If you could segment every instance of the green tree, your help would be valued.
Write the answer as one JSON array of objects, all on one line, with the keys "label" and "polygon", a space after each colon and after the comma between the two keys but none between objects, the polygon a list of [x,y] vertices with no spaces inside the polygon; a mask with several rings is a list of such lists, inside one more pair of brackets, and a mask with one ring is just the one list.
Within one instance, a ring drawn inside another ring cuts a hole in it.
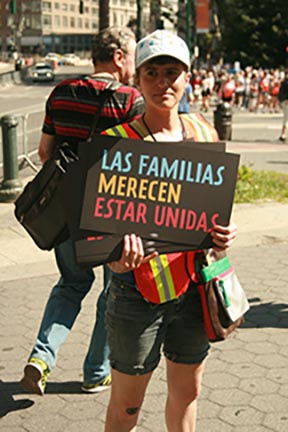
[{"label": "green tree", "polygon": [[232,63],[237,60],[240,60],[242,66],[252,65],[258,67],[276,67],[287,64],[287,58],[286,47],[288,44],[287,0],[263,0],[255,2],[248,0],[214,0],[217,6],[221,28],[222,38],[221,47],[224,54],[224,61]]}]

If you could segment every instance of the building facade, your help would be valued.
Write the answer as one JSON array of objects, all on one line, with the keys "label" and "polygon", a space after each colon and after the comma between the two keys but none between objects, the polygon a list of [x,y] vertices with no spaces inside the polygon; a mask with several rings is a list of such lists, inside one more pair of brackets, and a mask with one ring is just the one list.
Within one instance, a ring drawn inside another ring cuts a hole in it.
[{"label": "building facade", "polygon": [[[82,54],[90,51],[92,36],[99,31],[99,0],[83,0],[81,9],[79,0],[1,0],[0,9],[0,32],[1,52],[18,51],[24,53],[35,53],[44,54],[48,52],[56,52],[60,53],[73,52]],[[135,22],[137,17],[137,0],[109,0],[109,25],[127,26],[128,23]],[[143,0],[143,27],[149,31],[150,7],[150,0]]]}]

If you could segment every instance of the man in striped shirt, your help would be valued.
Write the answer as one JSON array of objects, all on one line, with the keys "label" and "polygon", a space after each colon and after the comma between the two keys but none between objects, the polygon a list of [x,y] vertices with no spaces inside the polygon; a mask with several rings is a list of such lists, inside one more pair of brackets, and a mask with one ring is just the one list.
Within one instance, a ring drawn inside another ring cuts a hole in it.
[{"label": "man in striped shirt", "polygon": [[[143,112],[144,105],[140,92],[130,85],[135,71],[134,58],[136,43],[134,34],[127,28],[114,28],[104,30],[96,36],[92,49],[92,58],[94,66],[94,73],[86,77],[68,79],[58,84],[51,93],[46,104],[46,112],[39,147],[39,157],[43,163],[51,157],[57,145],[63,142],[68,142],[72,150],[77,153],[78,142],[84,140],[88,137],[95,114],[99,108],[101,96],[108,84],[112,83],[115,90],[104,102],[97,125],[98,131],[104,130],[117,124],[135,119]],[[21,381],[22,386],[32,392],[40,395],[44,394],[48,375],[55,365],[58,350],[67,337],[80,311],[81,303],[93,284],[95,277],[92,269],[84,271],[77,266],[74,257],[72,242],[70,238],[55,249],[56,260],[60,273],[60,278],[50,294],[36,341],[24,370],[24,375]],[[88,352],[83,365],[84,381],[81,388],[85,392],[94,393],[107,389],[111,382],[109,361],[104,320],[106,305],[106,290],[109,277],[108,269],[104,268],[104,288],[99,297],[97,304],[97,316]]]}]

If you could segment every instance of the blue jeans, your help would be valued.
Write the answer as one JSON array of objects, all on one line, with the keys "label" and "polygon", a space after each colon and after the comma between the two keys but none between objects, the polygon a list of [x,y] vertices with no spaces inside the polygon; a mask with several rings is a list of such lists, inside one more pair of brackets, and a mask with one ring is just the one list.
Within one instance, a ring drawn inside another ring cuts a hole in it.
[{"label": "blue jeans", "polygon": [[[55,248],[56,260],[61,276],[58,282],[52,290],[46,306],[36,342],[30,356],[44,360],[47,364],[50,371],[55,367],[57,355],[59,349],[66,339],[81,309],[81,303],[91,288],[95,278],[93,270],[81,270],[75,261],[74,257],[72,240],[69,239]],[[109,269],[105,265],[104,270],[104,287],[98,299],[97,305],[96,320],[92,335],[88,352],[83,365],[84,382],[89,384],[100,382],[110,373],[109,355],[109,351],[105,326],[105,317],[107,297],[107,290],[110,277]]]}]

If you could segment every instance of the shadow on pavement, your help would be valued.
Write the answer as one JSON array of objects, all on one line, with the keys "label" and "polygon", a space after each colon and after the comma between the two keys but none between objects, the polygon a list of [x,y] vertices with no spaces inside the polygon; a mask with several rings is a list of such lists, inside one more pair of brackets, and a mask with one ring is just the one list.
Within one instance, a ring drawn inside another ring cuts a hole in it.
[{"label": "shadow on pavement", "polygon": [[253,304],[253,303],[262,301],[258,298],[252,298],[254,299],[249,299],[250,309],[245,316],[245,323],[241,326],[244,328],[288,328],[288,303],[276,303],[270,302],[257,304]]},{"label": "shadow on pavement", "polygon": [[288,164],[288,160],[286,161],[280,161],[274,160],[276,161],[267,161],[268,164],[277,164],[275,165],[280,164],[278,165]]},{"label": "shadow on pavement", "polygon": [[[11,412],[25,409],[29,408],[35,403],[29,399],[23,399],[15,401],[13,397],[15,394],[19,394],[20,386],[19,384],[14,382],[10,383],[6,383],[0,380],[0,396],[1,394],[0,403],[0,418],[6,415]],[[20,392],[23,393],[23,391]]]},{"label": "shadow on pavement", "polygon": [[[22,387],[19,382],[6,382],[0,381],[0,393],[1,397],[0,406],[0,418],[2,415],[2,408],[3,406],[13,402],[13,396],[16,395],[27,394],[31,394]],[[77,381],[70,381],[66,382],[51,382],[47,383],[45,394],[84,394],[81,390],[81,382]]]},{"label": "shadow on pavement", "polygon": [[48,394],[84,394],[81,390],[81,383],[78,381],[71,381],[67,382],[51,382],[47,383],[47,385],[45,393]]}]

